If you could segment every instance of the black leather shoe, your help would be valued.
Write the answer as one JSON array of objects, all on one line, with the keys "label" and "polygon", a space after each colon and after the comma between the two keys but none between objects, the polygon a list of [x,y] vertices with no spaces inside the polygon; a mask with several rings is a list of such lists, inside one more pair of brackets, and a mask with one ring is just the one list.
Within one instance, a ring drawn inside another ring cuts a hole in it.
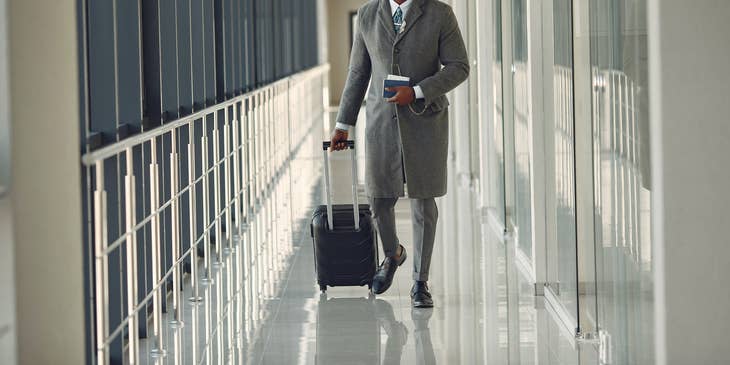
[{"label": "black leather shoe", "polygon": [[373,279],[372,290],[373,294],[381,294],[388,290],[392,283],[396,269],[405,262],[407,256],[405,248],[401,244],[401,252],[400,257],[397,261],[395,257],[386,257],[379,267]]},{"label": "black leather shoe", "polygon": [[427,282],[423,281],[416,281],[411,291],[412,306],[416,308],[428,308],[433,307],[433,303],[432,296],[428,289]]}]

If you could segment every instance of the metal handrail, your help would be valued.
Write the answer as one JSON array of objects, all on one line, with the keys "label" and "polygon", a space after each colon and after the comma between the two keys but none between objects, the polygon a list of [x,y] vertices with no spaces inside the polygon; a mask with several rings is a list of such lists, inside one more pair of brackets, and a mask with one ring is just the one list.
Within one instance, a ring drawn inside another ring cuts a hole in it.
[{"label": "metal handrail", "polygon": [[[228,321],[228,336],[233,336],[231,313],[220,313],[224,308],[228,312],[233,304],[258,307],[256,299],[251,304],[238,298],[245,280],[247,296],[255,290],[272,295],[273,273],[294,247],[279,245],[283,238],[275,228],[280,216],[291,216],[293,205],[282,205],[281,198],[290,199],[291,181],[282,178],[289,172],[289,164],[305,143],[312,128],[301,129],[300,124],[313,125],[316,116],[292,112],[292,108],[324,113],[325,87],[329,66],[325,64],[291,76],[151,130],[86,154],[81,158],[93,183],[91,222],[93,267],[91,273],[94,290],[94,317],[91,321],[95,335],[96,363],[110,363],[110,349],[119,338],[125,341],[124,353],[129,363],[139,363],[141,341],[136,335],[140,318],[151,304],[151,356],[166,356],[165,324],[182,327],[182,310],[183,263],[191,261],[190,288],[193,302],[202,302],[208,313],[214,309],[198,294],[202,283],[214,284],[212,274],[216,267],[236,261],[237,274],[227,280],[226,298],[221,297],[223,288],[217,286],[217,321],[213,326],[207,313],[204,332],[206,345],[212,337],[222,336],[221,322]],[[107,194],[104,170],[105,160],[126,154],[126,169],[118,164],[116,179],[124,181],[124,193],[119,196],[119,215],[125,218],[126,226],[120,226],[118,237],[108,238]],[[126,243],[126,266],[122,264],[120,275],[125,273],[126,303],[119,303],[127,312],[111,326],[109,308],[109,270],[110,254],[123,251]],[[149,204],[142,219],[136,223],[137,188],[132,149],[150,142],[147,180],[144,189],[149,191]],[[141,300],[137,300],[138,286],[137,238],[149,224],[148,238],[152,282]],[[168,176],[162,179],[159,165],[163,160],[157,151],[158,137],[169,135],[172,140],[186,127],[191,133],[187,143],[188,161],[180,161],[178,154],[186,141],[170,146]],[[172,319],[167,319],[161,312],[172,280]],[[170,211],[170,241],[161,235],[163,213]],[[204,251],[202,266],[203,276],[198,278],[197,252],[202,243]],[[189,209],[190,227],[181,227],[182,208]],[[168,184],[169,195],[164,202],[159,202],[162,183]],[[182,235],[190,238],[188,248],[181,253]],[[213,134],[209,135],[206,126],[211,115],[214,122]],[[199,177],[194,162],[198,156],[203,160]],[[194,126],[203,125],[203,136],[193,135]],[[200,185],[204,191],[201,204],[195,199]],[[179,168],[187,163],[188,177],[182,175]],[[171,262],[167,262],[163,249],[171,250]],[[189,207],[182,206],[184,195],[188,195]],[[244,320],[239,312],[235,319],[240,325]],[[219,113],[223,115],[223,127],[219,128]],[[197,224],[201,218],[204,224],[198,233]],[[210,245],[213,234],[216,238],[214,250]],[[252,244],[241,246],[241,238]],[[211,349],[206,346],[206,357]],[[197,216],[200,208],[202,217]]]},{"label": "metal handrail", "polygon": [[217,111],[236,104],[268,89],[294,81],[299,78],[329,70],[329,64],[323,64],[297,74],[290,76],[258,89],[250,91],[218,104],[206,108],[163,125],[157,128],[130,137],[110,145],[88,153],[82,156],[82,163],[86,166],[92,166],[97,162],[124,152],[127,148],[131,148],[147,142],[151,139],[165,134],[188,123],[192,120],[200,119]]}]

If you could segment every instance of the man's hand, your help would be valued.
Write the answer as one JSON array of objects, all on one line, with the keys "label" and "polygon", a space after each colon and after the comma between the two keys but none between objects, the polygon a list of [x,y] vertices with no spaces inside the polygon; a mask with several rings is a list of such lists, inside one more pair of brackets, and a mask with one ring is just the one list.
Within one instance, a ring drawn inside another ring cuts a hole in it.
[{"label": "man's hand", "polygon": [[348,132],[343,130],[335,129],[332,135],[331,140],[330,151],[338,151],[343,150],[347,148]]},{"label": "man's hand", "polygon": [[400,106],[410,105],[416,98],[414,89],[409,86],[398,86],[400,87],[386,88],[386,91],[392,92],[396,92],[396,95],[386,100],[390,103],[395,103]]}]

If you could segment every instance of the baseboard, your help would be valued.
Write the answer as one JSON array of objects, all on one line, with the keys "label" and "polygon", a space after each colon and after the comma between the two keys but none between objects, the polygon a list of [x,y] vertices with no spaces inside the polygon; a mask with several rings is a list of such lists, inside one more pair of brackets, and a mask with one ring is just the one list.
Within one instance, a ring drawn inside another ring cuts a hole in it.
[{"label": "baseboard", "polygon": [[[536,275],[532,265],[532,261],[524,254],[520,248],[515,247],[515,260],[516,266],[518,270],[530,284],[536,284]],[[515,244],[516,247],[516,241]]]},{"label": "baseboard", "polygon": [[578,328],[577,324],[564,307],[550,289],[547,287],[544,293],[547,311],[551,314],[553,320],[558,324],[561,329],[561,331],[569,341],[574,350],[577,348],[577,332]]}]

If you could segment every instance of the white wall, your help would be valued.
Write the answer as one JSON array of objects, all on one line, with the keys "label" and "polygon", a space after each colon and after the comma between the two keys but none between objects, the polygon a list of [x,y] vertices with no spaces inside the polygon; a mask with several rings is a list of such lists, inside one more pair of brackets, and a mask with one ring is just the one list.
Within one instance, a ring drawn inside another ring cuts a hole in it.
[{"label": "white wall", "polygon": [[10,0],[8,10],[10,30],[10,58],[12,126],[12,161],[13,175],[11,195],[15,238],[15,264],[18,349],[18,363],[23,364],[84,364],[84,327],[80,158],[79,126],[80,120],[79,107],[76,0]]},{"label": "white wall", "polygon": [[659,364],[714,364],[727,363],[727,335],[730,331],[730,230],[730,104],[730,43],[727,38],[730,33],[730,3],[726,0],[649,0],[651,125],[653,174],[655,182],[654,220],[656,307],[656,350]]},{"label": "white wall", "polygon": [[327,0],[317,0],[317,4],[318,30],[318,60],[320,64],[328,62],[328,55],[327,32],[327,26],[328,22],[327,13]]},{"label": "white wall", "polygon": [[15,313],[14,298],[15,298],[11,209],[9,198],[3,196],[3,192],[9,185],[9,167],[10,163],[9,138],[9,114],[7,62],[7,31],[6,0],[0,0],[0,363],[11,365],[16,363],[16,352]]},{"label": "white wall", "polygon": [[330,101],[331,105],[339,105],[341,95],[346,80],[351,46],[350,31],[350,13],[357,10],[360,6],[367,2],[367,0],[327,0],[327,47],[328,59],[331,67],[330,74]]},{"label": "white wall", "polygon": [[10,139],[9,108],[9,94],[8,86],[9,88],[7,69],[8,65],[7,52],[7,30],[6,0],[0,0],[0,195],[2,195],[2,191],[9,186],[10,150],[9,143]]}]

